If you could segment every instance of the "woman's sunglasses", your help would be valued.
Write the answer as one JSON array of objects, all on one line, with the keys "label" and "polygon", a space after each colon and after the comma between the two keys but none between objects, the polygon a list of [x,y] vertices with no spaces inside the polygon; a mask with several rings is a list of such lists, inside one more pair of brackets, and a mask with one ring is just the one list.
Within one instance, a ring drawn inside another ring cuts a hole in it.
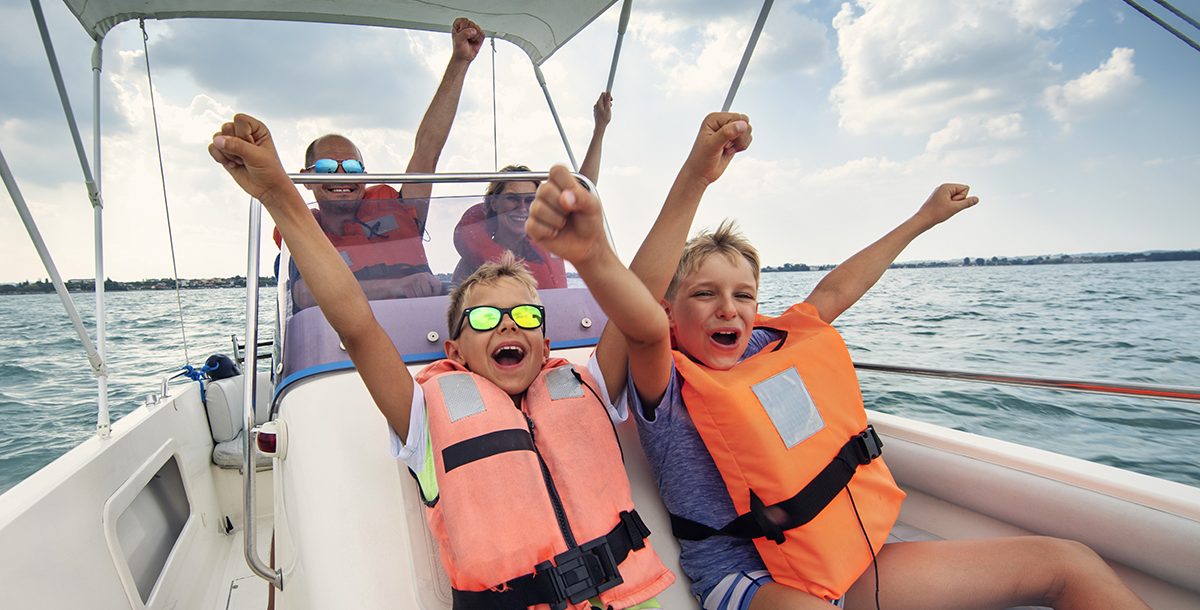
[{"label": "woman's sunglasses", "polygon": [[364,173],[365,169],[361,162],[355,159],[349,159],[339,160],[328,158],[317,159],[312,165],[306,167],[304,171],[314,171],[318,173],[336,173],[339,167],[343,169],[345,173]]},{"label": "woman's sunglasses", "polygon": [[498,327],[504,315],[508,314],[515,324],[520,328],[530,330],[542,327],[544,323],[545,311],[544,306],[533,304],[522,304],[507,308],[500,308],[492,306],[481,306],[471,307],[464,310],[456,329],[453,338],[457,338],[461,333],[465,321],[473,330],[481,332],[492,330]]}]

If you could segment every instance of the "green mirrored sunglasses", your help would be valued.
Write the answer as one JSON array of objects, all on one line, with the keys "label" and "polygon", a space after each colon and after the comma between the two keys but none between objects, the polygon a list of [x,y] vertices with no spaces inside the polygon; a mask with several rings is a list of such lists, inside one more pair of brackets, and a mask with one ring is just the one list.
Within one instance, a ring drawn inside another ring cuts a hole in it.
[{"label": "green mirrored sunglasses", "polygon": [[452,338],[457,338],[461,333],[465,321],[473,330],[482,332],[491,330],[498,327],[504,315],[508,314],[515,324],[521,329],[536,329],[544,325],[545,310],[543,306],[535,304],[522,304],[507,308],[500,308],[488,305],[465,308]]}]

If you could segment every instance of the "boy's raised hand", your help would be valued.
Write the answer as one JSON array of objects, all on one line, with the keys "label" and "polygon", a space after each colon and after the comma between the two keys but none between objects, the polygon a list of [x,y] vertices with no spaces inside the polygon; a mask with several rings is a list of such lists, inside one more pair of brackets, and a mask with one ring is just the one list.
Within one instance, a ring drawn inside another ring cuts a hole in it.
[{"label": "boy's raised hand", "polygon": [[607,248],[607,238],[605,233],[601,205],[597,198],[586,191],[564,166],[558,165],[551,169],[550,178],[539,187],[526,222],[526,232],[535,243],[571,262],[577,267],[590,261]]},{"label": "boy's raised hand", "polygon": [[691,173],[709,183],[716,181],[722,174],[735,154],[748,148],[752,140],[751,129],[748,117],[744,114],[721,112],[711,113],[705,117],[688,158],[685,162],[682,171]]},{"label": "boy's raised hand", "polygon": [[961,211],[973,206],[979,202],[979,198],[975,196],[968,196],[970,186],[961,184],[947,183],[937,187],[917,212],[916,216],[923,219],[930,227],[948,219]]},{"label": "boy's raised hand", "polygon": [[221,164],[243,190],[267,205],[273,194],[295,191],[281,164],[270,133],[265,124],[252,116],[238,113],[233,120],[222,125],[221,130],[214,134],[208,150],[213,159]]}]

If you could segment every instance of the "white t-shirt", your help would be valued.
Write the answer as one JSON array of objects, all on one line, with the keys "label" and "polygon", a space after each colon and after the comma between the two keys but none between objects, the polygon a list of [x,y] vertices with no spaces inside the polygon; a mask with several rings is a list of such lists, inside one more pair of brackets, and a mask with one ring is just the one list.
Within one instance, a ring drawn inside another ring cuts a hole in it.
[{"label": "white t-shirt", "polygon": [[[391,451],[393,457],[403,460],[414,473],[421,473],[425,467],[425,459],[428,454],[427,447],[429,441],[424,394],[420,384],[414,382],[414,386],[407,442],[402,441],[392,427],[388,426]],[[627,401],[621,400],[615,407],[609,399],[609,392],[594,353],[588,358],[587,369],[599,386],[595,389],[602,399],[612,421],[616,424],[623,422],[628,416]]]}]

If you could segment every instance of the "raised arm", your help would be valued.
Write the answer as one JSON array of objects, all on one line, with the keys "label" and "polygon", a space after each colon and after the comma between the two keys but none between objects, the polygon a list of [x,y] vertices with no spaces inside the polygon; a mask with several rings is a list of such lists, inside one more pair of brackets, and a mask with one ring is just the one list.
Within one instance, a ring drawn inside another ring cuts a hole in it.
[{"label": "raised arm", "polygon": [[843,262],[827,274],[817,285],[805,301],[816,307],[822,320],[830,324],[842,313],[859,300],[878,280],[899,254],[918,236],[961,211],[978,203],[979,197],[968,196],[969,187],[961,184],[944,184],[937,187],[916,213],[884,236]]},{"label": "raised arm", "polygon": [[594,130],[587,150],[579,169],[579,173],[585,176],[595,184],[599,182],[600,167],[602,154],[603,141],[607,126],[612,119],[612,103],[613,99],[610,93],[602,92],[593,108],[594,122]]},{"label": "raised arm", "polygon": [[374,317],[366,298],[350,270],[322,231],[281,165],[269,131],[261,121],[239,113],[216,134],[208,148],[210,155],[225,168],[243,190],[260,201],[273,218],[321,310],[339,336],[376,404],[394,430],[404,439],[407,433],[414,381],[390,339]]},{"label": "raised arm", "polygon": [[[752,130],[747,115],[732,113],[712,113],[705,117],[690,153],[677,176],[655,222],[630,265],[630,269],[644,284],[654,299],[662,299],[675,272],[699,203],[708,186],[722,175],[734,155],[748,148],[752,139]],[[597,357],[614,401],[624,389],[625,365],[633,363],[622,336],[610,327],[606,327],[597,350]],[[657,362],[643,361],[647,366],[659,368],[661,376],[649,378],[655,382],[644,384],[635,380],[640,395],[648,403],[657,403],[665,390],[669,377],[669,352]]]},{"label": "raised arm", "polygon": [[[456,115],[467,71],[482,45],[485,37],[482,28],[467,18],[459,17],[451,26],[453,52],[441,81],[419,126],[415,137],[414,150],[407,169],[407,173],[434,173]],[[427,183],[405,185],[403,194],[406,199],[425,200],[416,204],[419,224],[424,227],[428,213],[428,199],[432,192],[432,185]]]},{"label": "raised arm", "polygon": [[[623,265],[609,244],[605,232],[600,202],[579,185],[562,165],[551,169],[551,177],[539,188],[526,225],[527,233],[537,244],[572,263],[610,320],[597,351],[603,349],[606,342],[619,336],[627,346],[629,360],[637,383],[642,383],[643,372],[646,383],[666,383],[666,379],[655,379],[670,373],[662,367],[645,366],[647,362],[662,362],[670,358],[669,328],[665,312],[633,273]],[[607,384],[617,382],[625,376],[624,362],[617,370],[606,368],[605,361],[598,361]],[[608,332],[616,327],[617,333]]]}]

